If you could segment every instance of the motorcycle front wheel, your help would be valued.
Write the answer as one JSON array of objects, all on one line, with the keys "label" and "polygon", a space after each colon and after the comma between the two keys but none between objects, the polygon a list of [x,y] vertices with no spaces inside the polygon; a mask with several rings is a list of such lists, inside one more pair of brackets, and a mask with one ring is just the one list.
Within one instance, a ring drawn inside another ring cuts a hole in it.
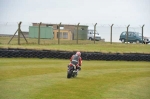
[{"label": "motorcycle front wheel", "polygon": [[67,78],[71,78],[73,72],[72,71],[68,71],[67,74]]}]

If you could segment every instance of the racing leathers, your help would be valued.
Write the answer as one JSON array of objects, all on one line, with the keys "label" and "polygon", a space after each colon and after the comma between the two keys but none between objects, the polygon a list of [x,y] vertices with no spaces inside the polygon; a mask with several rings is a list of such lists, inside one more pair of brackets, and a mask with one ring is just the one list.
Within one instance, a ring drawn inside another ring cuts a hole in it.
[{"label": "racing leathers", "polygon": [[82,58],[76,54],[74,56],[73,54],[71,58],[70,59],[70,63],[71,61],[70,65],[74,64],[75,65],[77,69],[81,70]]}]

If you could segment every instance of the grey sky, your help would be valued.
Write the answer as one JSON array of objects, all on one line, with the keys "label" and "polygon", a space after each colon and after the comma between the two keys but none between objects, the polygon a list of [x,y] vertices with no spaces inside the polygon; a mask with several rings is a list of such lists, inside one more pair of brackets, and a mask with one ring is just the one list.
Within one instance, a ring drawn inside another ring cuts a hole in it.
[{"label": "grey sky", "polygon": [[0,0],[0,9],[1,15],[0,21],[15,22],[21,21],[30,22],[41,22],[39,21],[46,22],[62,22],[66,23],[70,22],[76,23],[80,22],[81,23],[96,23],[94,22],[101,23],[108,23],[127,24],[131,23],[135,24],[139,24],[148,23],[150,22],[149,16],[150,18],[150,0]]},{"label": "grey sky", "polygon": [[110,24],[114,23],[115,24],[127,26],[129,24],[134,27],[138,27],[143,25],[144,23],[145,25],[144,29],[146,36],[147,34],[150,38],[150,28],[149,30],[150,24],[150,0],[0,0],[0,22],[20,22],[18,21],[27,22],[34,22],[59,23],[61,22],[67,24],[76,24],[79,22],[82,24],[92,24],[96,23],[101,24]]}]

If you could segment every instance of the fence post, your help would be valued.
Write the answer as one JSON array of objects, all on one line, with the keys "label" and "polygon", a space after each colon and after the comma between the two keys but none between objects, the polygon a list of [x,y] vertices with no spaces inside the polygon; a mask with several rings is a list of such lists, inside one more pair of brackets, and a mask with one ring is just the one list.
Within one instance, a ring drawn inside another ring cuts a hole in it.
[{"label": "fence post", "polygon": [[95,36],[96,28],[97,22],[94,26],[94,45],[95,43]]},{"label": "fence post", "polygon": [[18,25],[18,45],[20,45],[20,33],[21,23],[22,23],[21,21]]},{"label": "fence post", "polygon": [[[145,25],[143,25],[142,28],[142,42],[143,40],[143,29]],[[143,42],[142,43],[143,45]],[[145,44],[146,44],[146,43],[145,42]]]},{"label": "fence post", "polygon": [[38,27],[38,44],[40,44],[40,29],[41,21]]},{"label": "fence post", "polygon": [[28,42],[22,31],[20,30],[22,35],[26,42],[27,44]]},{"label": "fence post", "polygon": [[112,28],[114,24],[112,24],[111,27],[110,38],[110,44],[112,44]]},{"label": "fence post", "polygon": [[58,44],[60,44],[60,31],[61,21],[58,27],[59,31],[58,29]]},{"label": "fence post", "polygon": [[13,39],[15,35],[18,31],[18,29],[17,29],[13,36],[9,41],[8,43],[9,45],[12,39]]},{"label": "fence post", "polygon": [[80,23],[78,23],[77,28],[77,45],[78,43],[78,28]]},{"label": "fence post", "polygon": [[127,28],[126,40],[127,44],[128,44],[128,29],[130,25],[128,25]]}]

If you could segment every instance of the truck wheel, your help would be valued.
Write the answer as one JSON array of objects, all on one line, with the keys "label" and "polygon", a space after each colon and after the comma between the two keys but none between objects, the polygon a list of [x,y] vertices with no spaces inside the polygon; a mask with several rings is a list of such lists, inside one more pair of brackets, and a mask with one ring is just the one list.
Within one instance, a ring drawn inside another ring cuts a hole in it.
[{"label": "truck wheel", "polygon": [[139,42],[139,40],[136,40],[137,45]]},{"label": "truck wheel", "polygon": [[92,40],[91,36],[90,38],[89,36],[89,40]]},{"label": "truck wheel", "polygon": [[123,39],[120,41],[123,43],[125,43],[125,40]]}]

